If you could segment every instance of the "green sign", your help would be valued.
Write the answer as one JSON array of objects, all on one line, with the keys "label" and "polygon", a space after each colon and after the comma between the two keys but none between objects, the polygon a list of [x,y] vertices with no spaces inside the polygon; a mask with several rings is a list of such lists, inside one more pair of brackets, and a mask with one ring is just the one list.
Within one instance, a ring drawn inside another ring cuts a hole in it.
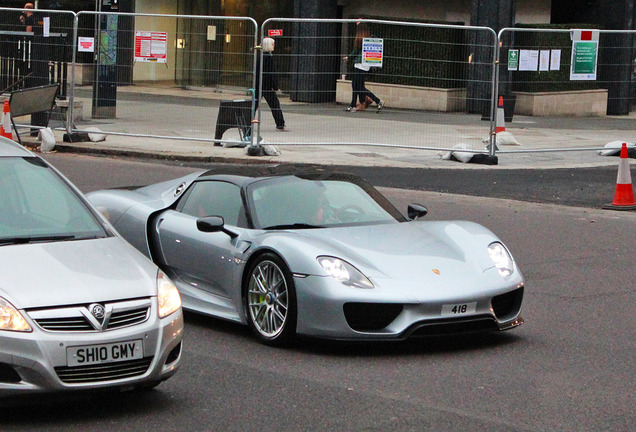
[{"label": "green sign", "polygon": [[509,50],[508,53],[508,70],[510,71],[514,71],[518,70],[519,64],[519,50]]},{"label": "green sign", "polygon": [[598,41],[573,41],[570,80],[596,80],[596,76],[598,51]]}]

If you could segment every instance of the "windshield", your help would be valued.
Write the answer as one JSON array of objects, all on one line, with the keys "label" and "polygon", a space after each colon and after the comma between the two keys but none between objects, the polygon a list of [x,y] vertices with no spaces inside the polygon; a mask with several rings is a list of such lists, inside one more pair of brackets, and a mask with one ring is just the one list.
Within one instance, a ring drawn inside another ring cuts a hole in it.
[{"label": "windshield", "polygon": [[0,245],[24,243],[35,241],[50,241],[73,240],[107,236],[101,224],[75,192],[51,169],[37,157],[6,157],[0,159]]},{"label": "windshield", "polygon": [[[288,176],[268,179],[254,183],[247,188],[247,196],[255,226],[262,229],[314,228],[364,224],[386,223],[403,221],[403,217],[376,191],[368,185],[363,186],[349,181],[336,179],[317,180]],[[368,193],[369,188],[374,196]]]}]

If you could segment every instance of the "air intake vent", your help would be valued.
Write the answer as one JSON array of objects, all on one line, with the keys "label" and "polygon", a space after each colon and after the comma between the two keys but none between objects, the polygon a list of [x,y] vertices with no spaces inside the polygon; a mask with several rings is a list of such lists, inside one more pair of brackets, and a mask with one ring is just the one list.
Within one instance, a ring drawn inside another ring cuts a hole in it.
[{"label": "air intake vent", "polygon": [[493,297],[491,302],[493,310],[497,319],[502,320],[511,319],[519,313],[523,297],[524,288],[523,287],[510,292]]},{"label": "air intake vent", "polygon": [[377,331],[385,328],[403,311],[403,305],[397,304],[365,303],[346,303],[344,306],[345,317],[349,326],[354,330],[362,332],[367,331]]}]

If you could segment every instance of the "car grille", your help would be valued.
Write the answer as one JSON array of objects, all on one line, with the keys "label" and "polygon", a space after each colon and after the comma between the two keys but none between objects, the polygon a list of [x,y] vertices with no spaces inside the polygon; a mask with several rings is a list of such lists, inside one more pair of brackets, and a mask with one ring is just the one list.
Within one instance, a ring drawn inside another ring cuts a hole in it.
[{"label": "car grille", "polygon": [[108,303],[103,305],[107,311],[106,316],[102,322],[92,317],[89,311],[89,306],[66,307],[62,308],[42,310],[33,310],[28,312],[39,327],[47,331],[60,332],[90,332],[112,330],[136,325],[144,322],[148,319],[151,303],[149,299],[144,300],[137,300],[114,303]]},{"label": "car grille", "polygon": [[114,363],[68,367],[56,367],[55,371],[62,382],[71,384],[104,382],[140,376],[145,374],[152,362],[153,356],[141,359]]},{"label": "car grille", "polygon": [[37,319],[35,320],[37,323],[43,329],[51,331],[91,331],[95,330],[85,317],[70,317],[68,318]]},{"label": "car grille", "polygon": [[438,336],[461,334],[495,330],[498,328],[494,319],[490,316],[477,316],[473,317],[460,319],[445,319],[428,321],[415,324],[402,334],[404,338],[409,337]]},{"label": "car grille", "polygon": [[124,311],[115,313],[112,314],[107,326],[107,329],[113,329],[125,327],[132,325],[138,324],[145,321],[147,318],[149,307],[143,307],[137,309]]},{"label": "car grille", "polygon": [[366,331],[378,331],[388,326],[403,310],[403,305],[399,304],[365,303],[346,303],[344,306],[344,312],[348,325],[354,330],[363,332]]},{"label": "car grille", "polygon": [[504,320],[512,318],[518,314],[522,301],[524,288],[522,287],[507,293],[493,297],[491,303],[495,316],[500,320],[504,319]]}]

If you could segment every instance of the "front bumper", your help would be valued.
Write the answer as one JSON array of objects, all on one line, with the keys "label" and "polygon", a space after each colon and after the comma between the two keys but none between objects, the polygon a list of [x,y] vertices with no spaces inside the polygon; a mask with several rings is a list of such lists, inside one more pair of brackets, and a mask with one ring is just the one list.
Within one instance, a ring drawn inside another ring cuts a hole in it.
[{"label": "front bumper", "polygon": [[[111,331],[97,332],[70,332],[44,331],[31,319],[27,318],[34,331],[28,333],[0,331],[0,397],[23,394],[61,391],[115,388],[126,388],[153,384],[167,379],[175,373],[180,365],[183,333],[183,314],[180,310],[160,320],[156,314],[156,298],[153,303],[148,319],[140,324]],[[74,366],[67,363],[67,348],[71,347],[113,344],[135,340],[142,340],[143,357],[137,360],[117,361],[101,365]]]},{"label": "front bumper", "polygon": [[[500,331],[512,329],[524,323],[521,313],[524,285],[522,280],[517,280],[508,285],[490,289],[475,290],[474,294],[459,298],[419,298],[406,290],[388,289],[361,289],[346,287],[328,278],[309,276],[295,279],[298,305],[298,316],[297,333],[322,338],[344,340],[401,340],[418,336],[457,334],[486,331]],[[470,305],[468,312],[455,315],[443,312],[448,305],[465,305]]]}]

